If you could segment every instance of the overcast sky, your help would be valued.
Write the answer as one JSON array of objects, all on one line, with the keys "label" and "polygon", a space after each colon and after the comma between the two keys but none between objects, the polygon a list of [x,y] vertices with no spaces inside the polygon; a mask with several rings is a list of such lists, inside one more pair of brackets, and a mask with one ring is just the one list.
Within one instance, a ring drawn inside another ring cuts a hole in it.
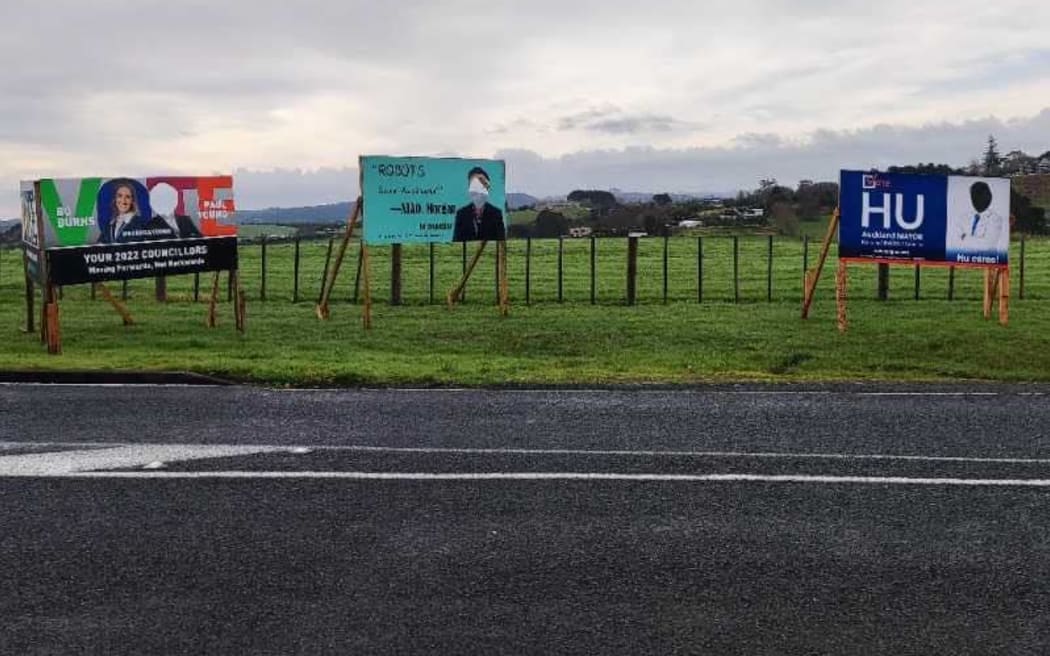
[{"label": "overcast sky", "polygon": [[802,178],[835,179],[838,169],[927,161],[963,165],[979,154],[989,133],[996,135],[1003,152],[1019,148],[1035,155],[1050,149],[1050,1],[862,1],[530,0],[518,2],[451,0],[368,2],[353,0],[167,0],[2,0],[0,50],[0,178],[10,193],[0,196],[0,216],[16,215],[18,179],[55,176],[235,173],[239,206],[247,208],[332,202],[356,195],[356,160],[359,154],[454,155],[507,158],[509,189],[543,196],[585,187],[648,191],[726,192],[755,187],[759,178],[773,176],[790,185]]}]

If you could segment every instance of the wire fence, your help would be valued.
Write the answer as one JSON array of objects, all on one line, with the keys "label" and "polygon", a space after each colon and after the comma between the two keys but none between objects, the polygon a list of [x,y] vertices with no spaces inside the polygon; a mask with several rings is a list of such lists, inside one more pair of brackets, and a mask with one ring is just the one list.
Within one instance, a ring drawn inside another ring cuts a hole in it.
[{"label": "wire fence", "polygon": [[[766,303],[800,301],[805,269],[816,265],[820,243],[816,240],[762,236],[638,238],[634,278],[629,275],[629,238],[578,238],[509,240],[507,244],[511,302],[517,304],[571,303],[580,304]],[[316,302],[338,243],[334,238],[242,241],[238,253],[240,278],[250,300],[265,302]],[[390,246],[369,246],[369,259],[374,301],[408,305],[440,304],[462,275],[477,244],[406,244],[401,247],[400,279],[395,278]],[[890,267],[888,286],[890,299],[980,300],[983,296],[983,275],[975,270],[897,265]],[[1024,299],[1050,298],[1050,241],[1039,239],[1013,241],[1010,254],[1017,298]],[[363,301],[360,242],[352,241],[332,293],[331,303],[357,303]],[[492,305],[499,302],[495,247],[489,246],[473,275],[463,302]],[[209,273],[167,277],[161,294],[169,301],[200,301],[209,295],[212,280]],[[850,289],[852,298],[876,297],[878,288],[877,265],[850,267]],[[0,288],[21,288],[24,279],[20,249],[0,250]],[[158,295],[157,284],[152,278],[115,283],[114,292],[126,299]],[[833,260],[838,255],[833,244],[828,267],[818,286],[819,295],[834,294]],[[62,290],[63,296],[95,295],[93,285],[84,285]],[[223,283],[224,297],[230,298],[229,284]]]}]

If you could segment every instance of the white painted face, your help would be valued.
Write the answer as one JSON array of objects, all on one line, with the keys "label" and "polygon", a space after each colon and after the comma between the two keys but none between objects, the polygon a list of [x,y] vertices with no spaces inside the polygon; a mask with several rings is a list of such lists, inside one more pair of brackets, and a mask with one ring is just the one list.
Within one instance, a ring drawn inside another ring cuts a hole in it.
[{"label": "white painted face", "polygon": [[472,201],[476,207],[480,209],[488,202],[489,194],[487,186],[482,181],[480,177],[476,175],[470,178],[469,189],[469,193]]},{"label": "white painted face", "polygon": [[174,216],[176,208],[178,204],[178,192],[171,186],[165,183],[160,183],[150,190],[150,205],[155,213],[164,216]]}]

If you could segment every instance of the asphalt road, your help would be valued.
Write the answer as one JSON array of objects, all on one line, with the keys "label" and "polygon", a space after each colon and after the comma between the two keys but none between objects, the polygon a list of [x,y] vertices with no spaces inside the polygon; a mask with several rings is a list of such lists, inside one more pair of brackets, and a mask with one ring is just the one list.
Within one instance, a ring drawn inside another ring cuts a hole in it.
[{"label": "asphalt road", "polygon": [[1050,652],[1050,401],[1046,387],[719,387],[679,391],[276,391],[241,388],[0,386],[0,653],[441,653],[1038,654]]}]

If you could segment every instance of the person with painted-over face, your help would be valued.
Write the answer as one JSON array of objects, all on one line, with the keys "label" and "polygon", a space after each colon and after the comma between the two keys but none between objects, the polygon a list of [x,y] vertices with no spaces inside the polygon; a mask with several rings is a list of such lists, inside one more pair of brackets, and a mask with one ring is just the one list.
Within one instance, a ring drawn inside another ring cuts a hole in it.
[{"label": "person with painted-over face", "polygon": [[454,242],[475,241],[504,241],[506,237],[503,213],[500,209],[488,202],[489,198],[490,179],[485,170],[479,167],[474,167],[468,172],[467,179],[471,203],[457,210],[453,236]]}]

